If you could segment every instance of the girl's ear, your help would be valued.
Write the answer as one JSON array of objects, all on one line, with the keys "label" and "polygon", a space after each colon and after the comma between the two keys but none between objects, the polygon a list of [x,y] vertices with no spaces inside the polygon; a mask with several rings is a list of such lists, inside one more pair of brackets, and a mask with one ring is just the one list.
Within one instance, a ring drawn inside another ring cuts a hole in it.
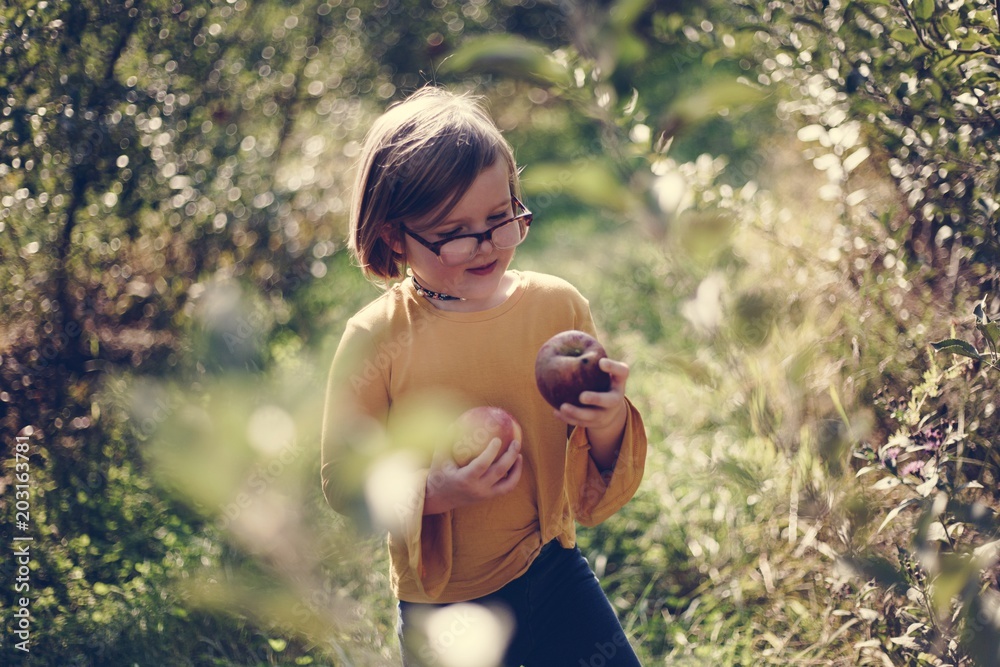
[{"label": "girl's ear", "polygon": [[405,256],[403,239],[397,228],[391,227],[385,227],[381,233],[381,238],[392,251],[398,255]]}]

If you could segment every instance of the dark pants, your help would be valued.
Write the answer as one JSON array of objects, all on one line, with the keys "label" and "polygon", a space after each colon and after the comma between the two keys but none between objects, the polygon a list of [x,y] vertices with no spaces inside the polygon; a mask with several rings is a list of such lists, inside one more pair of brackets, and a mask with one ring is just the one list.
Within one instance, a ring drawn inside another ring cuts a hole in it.
[{"label": "dark pants", "polygon": [[[511,667],[635,667],[640,665],[626,638],[624,631],[598,581],[578,548],[564,549],[554,540],[546,545],[528,571],[493,594],[471,601],[485,605],[505,607],[514,618],[515,630],[504,658],[504,666]],[[413,629],[413,617],[423,611],[448,605],[429,605],[400,601],[397,629],[402,647],[404,633]],[[430,667],[440,664],[427,650],[414,651],[403,648],[403,663],[405,667]]]}]

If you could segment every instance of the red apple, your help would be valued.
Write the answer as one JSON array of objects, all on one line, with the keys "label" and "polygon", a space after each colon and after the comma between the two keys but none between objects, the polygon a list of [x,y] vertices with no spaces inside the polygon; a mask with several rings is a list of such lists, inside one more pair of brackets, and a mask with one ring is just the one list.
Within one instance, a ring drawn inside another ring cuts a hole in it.
[{"label": "red apple", "polygon": [[536,381],[540,392],[545,400],[557,409],[564,403],[582,406],[578,399],[583,391],[608,392],[611,386],[611,376],[599,368],[599,360],[606,357],[605,349],[596,339],[583,331],[571,330],[556,334],[542,345],[536,358],[535,371]]},{"label": "red apple", "polygon": [[505,452],[513,440],[521,441],[523,435],[521,426],[512,415],[502,408],[491,406],[479,406],[466,411],[456,420],[454,444],[452,450],[453,458],[459,467],[464,467],[485,450],[493,438],[500,438],[502,445],[496,456],[497,459]]}]

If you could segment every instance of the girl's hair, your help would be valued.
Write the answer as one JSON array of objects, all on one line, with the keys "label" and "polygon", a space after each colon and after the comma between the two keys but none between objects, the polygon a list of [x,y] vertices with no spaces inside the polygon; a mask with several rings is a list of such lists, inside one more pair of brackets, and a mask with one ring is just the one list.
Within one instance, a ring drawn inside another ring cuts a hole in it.
[{"label": "girl's hair", "polygon": [[349,248],[367,277],[388,280],[400,277],[406,258],[392,248],[403,243],[403,224],[420,224],[424,230],[448,215],[483,170],[494,165],[499,157],[507,167],[512,196],[519,195],[518,176],[512,149],[491,119],[472,97],[453,94],[434,87],[425,87],[389,109],[373,125],[365,139],[356,181],[350,219]]}]

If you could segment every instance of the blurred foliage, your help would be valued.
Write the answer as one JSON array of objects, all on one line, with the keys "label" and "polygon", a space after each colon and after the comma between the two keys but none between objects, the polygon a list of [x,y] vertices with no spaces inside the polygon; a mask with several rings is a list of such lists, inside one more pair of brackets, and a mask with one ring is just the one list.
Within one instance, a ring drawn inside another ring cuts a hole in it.
[{"label": "blurred foliage", "polygon": [[856,476],[879,477],[871,488],[885,494],[887,504],[896,503],[885,515],[875,534],[887,529],[905,513],[911,517],[895,541],[898,557],[897,564],[866,552],[847,560],[862,574],[871,575],[876,567],[878,584],[907,598],[899,610],[909,621],[905,634],[893,639],[911,656],[935,655],[957,665],[971,659],[976,664],[993,664],[1000,656],[1000,623],[996,621],[998,544],[997,491],[1000,474],[1000,460],[994,447],[998,431],[992,418],[998,398],[990,374],[995,374],[997,327],[980,304],[975,307],[975,325],[987,348],[981,355],[974,344],[954,337],[930,345],[939,351],[973,359],[976,363],[961,361],[942,369],[932,355],[921,382],[912,386],[906,395],[880,394],[877,405],[885,415],[881,422],[896,427],[879,448],[865,441],[854,455],[866,463]]},{"label": "blurred foliage", "polygon": [[[928,280],[948,272],[952,260],[961,265],[963,278],[994,291],[1000,283],[996,268],[1000,262],[1000,203],[995,196],[1000,186],[1000,78],[996,69],[1000,51],[1000,16],[993,1],[969,0],[952,2],[876,0],[867,2],[825,1],[821,2],[742,2],[756,37],[770,56],[762,61],[761,83],[779,81],[793,92],[795,111],[833,134],[863,130],[865,150],[875,151],[897,185],[902,205],[894,211],[872,211],[913,260],[929,265]],[[854,154],[854,161],[828,140],[821,144],[846,160],[828,162],[844,178],[864,155]],[[866,198],[862,183],[860,189],[843,195],[856,205]]]},{"label": "blurred foliage", "polygon": [[[135,2],[25,0],[0,6],[0,427],[4,442],[29,437],[31,486],[33,664],[392,664],[397,652],[385,543],[357,511],[354,525],[328,511],[320,493],[315,442],[327,364],[347,318],[377,294],[343,252],[352,165],[369,121],[389,103],[430,81],[483,94],[525,167],[522,184],[537,219],[517,265],[566,276],[589,297],[610,351],[634,366],[629,392],[647,418],[651,447],[648,478],[632,504],[579,539],[646,664],[994,664],[997,648],[995,392],[996,304],[982,295],[997,285],[997,14],[985,1],[918,2],[486,2],[370,0]],[[955,313],[980,300],[972,343]],[[0,601],[8,638],[16,593],[5,586]],[[356,462],[364,472],[393,443],[379,442]],[[14,485],[15,458],[3,461],[0,488]],[[0,499],[5,525],[15,525],[10,492]]]}]

